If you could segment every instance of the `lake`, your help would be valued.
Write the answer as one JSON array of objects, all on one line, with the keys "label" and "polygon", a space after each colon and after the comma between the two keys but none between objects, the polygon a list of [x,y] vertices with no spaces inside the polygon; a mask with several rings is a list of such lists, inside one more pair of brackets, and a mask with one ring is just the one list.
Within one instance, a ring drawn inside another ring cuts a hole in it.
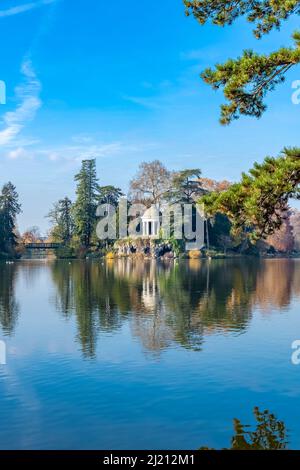
[{"label": "lake", "polygon": [[7,364],[0,366],[0,449],[196,449],[202,446],[217,448],[229,447],[233,433],[233,418],[253,426],[253,407],[269,410],[285,423],[288,432],[289,448],[300,448],[300,367],[292,364],[292,342],[300,338],[300,260],[270,260],[248,259],[229,260],[139,261],[122,259],[109,261],[21,261],[10,265],[0,264],[0,340],[5,341],[7,350]]}]

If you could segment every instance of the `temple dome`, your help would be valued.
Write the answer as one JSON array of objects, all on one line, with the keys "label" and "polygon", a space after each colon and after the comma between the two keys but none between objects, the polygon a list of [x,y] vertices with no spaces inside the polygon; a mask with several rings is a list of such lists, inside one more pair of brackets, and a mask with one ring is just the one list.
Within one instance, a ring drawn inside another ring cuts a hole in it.
[{"label": "temple dome", "polygon": [[154,221],[159,221],[159,212],[157,208],[154,205],[145,211],[145,212],[142,217],[142,220],[149,221],[149,220]]}]

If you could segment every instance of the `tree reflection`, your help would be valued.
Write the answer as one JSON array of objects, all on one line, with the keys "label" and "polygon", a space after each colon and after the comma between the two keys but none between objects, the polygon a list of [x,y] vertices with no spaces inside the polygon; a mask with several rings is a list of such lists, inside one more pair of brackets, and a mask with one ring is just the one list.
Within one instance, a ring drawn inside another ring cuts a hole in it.
[{"label": "tree reflection", "polygon": [[257,277],[255,295],[255,301],[263,312],[269,312],[274,308],[283,308],[289,305],[291,298],[294,293],[299,295],[299,285],[292,283],[297,272],[299,277],[299,268],[297,271],[296,268],[297,260],[293,261],[286,259],[274,259],[262,264]]},{"label": "tree reflection", "polygon": [[55,262],[52,266],[52,270],[53,278],[57,287],[57,294],[56,305],[64,317],[68,318],[74,313],[76,317],[78,331],[77,336],[82,348],[84,354],[91,357],[95,355],[96,344],[99,331],[112,332],[120,328],[122,321],[122,316],[126,314],[130,308],[130,304],[127,293],[128,287],[127,283],[121,279],[116,279],[108,266],[102,266],[97,263],[89,263],[78,261],[71,262]]},{"label": "tree reflection", "polygon": [[152,260],[117,259],[105,262],[55,262],[52,266],[53,279],[57,287],[57,307],[64,317],[76,316],[79,340],[85,355],[90,356],[95,355],[97,338],[102,332],[113,333],[127,323],[133,335],[140,340],[145,350],[158,353],[175,343],[192,350],[201,350],[205,336],[220,331],[242,332],[246,330],[252,317],[253,310],[258,304],[263,310],[281,308],[289,303],[293,295],[299,295],[299,286],[297,282],[299,271],[292,260],[279,260],[267,261],[252,259],[204,261],[200,260],[159,262]]},{"label": "tree reflection", "polygon": [[15,296],[15,286],[17,271],[17,265],[15,264],[7,265],[1,262],[0,269],[0,324],[4,335],[12,335],[15,329],[18,317],[19,311],[19,306]]},{"label": "tree reflection", "polygon": [[246,327],[251,317],[251,304],[250,300],[255,284],[258,267],[256,263],[225,263],[221,261],[209,262],[192,261],[183,265],[179,264],[174,268],[170,277],[163,282],[161,291],[166,303],[169,314],[169,323],[173,325],[175,337],[183,346],[200,350],[203,339],[203,335],[218,329],[243,331]]},{"label": "tree reflection", "polygon": [[[256,407],[253,412],[256,422],[254,430],[250,430],[250,425],[243,425],[240,420],[236,419],[233,421],[235,433],[231,440],[231,447],[227,450],[282,450],[286,449],[288,444],[287,431],[284,422],[277,419],[275,415],[271,413],[267,410],[261,411]],[[207,448],[203,447],[199,450],[210,450]]]}]

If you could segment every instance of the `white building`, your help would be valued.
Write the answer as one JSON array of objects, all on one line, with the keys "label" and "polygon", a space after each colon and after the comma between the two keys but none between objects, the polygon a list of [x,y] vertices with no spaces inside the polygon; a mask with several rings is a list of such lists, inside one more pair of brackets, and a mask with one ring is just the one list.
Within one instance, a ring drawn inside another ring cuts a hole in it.
[{"label": "white building", "polygon": [[152,206],[148,209],[147,209],[141,218],[142,222],[142,235],[145,237],[151,237],[155,238],[159,236],[160,228],[160,217],[159,210],[154,206]]}]

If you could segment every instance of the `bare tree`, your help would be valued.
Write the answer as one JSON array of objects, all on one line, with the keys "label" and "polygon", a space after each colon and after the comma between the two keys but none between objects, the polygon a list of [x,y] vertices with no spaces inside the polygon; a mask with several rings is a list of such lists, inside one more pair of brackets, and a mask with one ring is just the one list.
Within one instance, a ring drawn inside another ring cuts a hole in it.
[{"label": "bare tree", "polygon": [[172,182],[172,174],[159,160],[155,160],[149,163],[145,162],[140,164],[139,169],[135,177],[131,180],[129,194],[131,201],[142,203],[148,206],[160,203],[170,189]]},{"label": "bare tree", "polygon": [[22,242],[25,243],[36,243],[40,241],[41,239],[41,233],[39,227],[35,226],[29,228],[23,233],[22,238]]}]

